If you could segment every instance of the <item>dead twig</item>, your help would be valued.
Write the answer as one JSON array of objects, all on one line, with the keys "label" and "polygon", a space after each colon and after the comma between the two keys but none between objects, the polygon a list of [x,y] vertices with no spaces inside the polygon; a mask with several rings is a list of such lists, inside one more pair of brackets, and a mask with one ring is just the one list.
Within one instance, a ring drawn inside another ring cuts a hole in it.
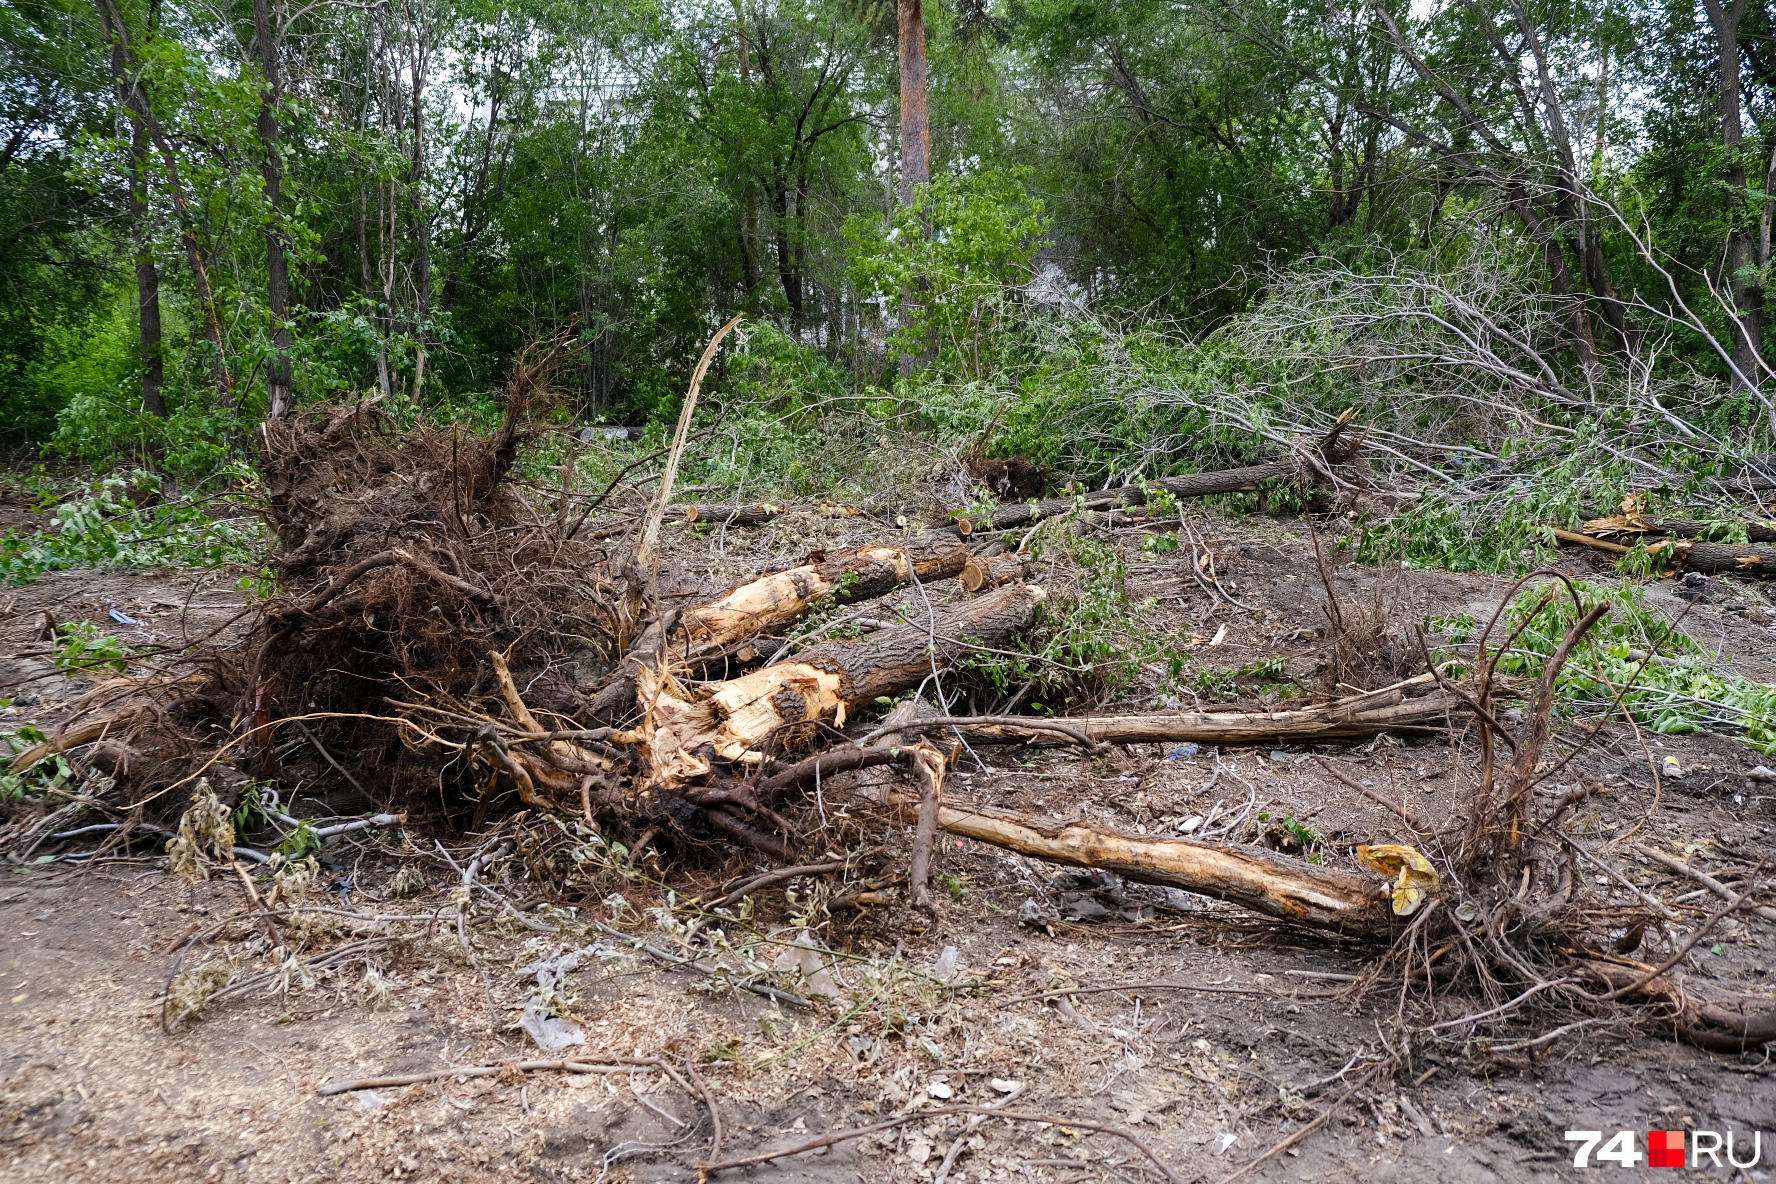
[{"label": "dead twig", "polygon": [[[1724,884],[1703,872],[1677,859],[1646,845],[1633,843],[1631,849],[1665,867],[1694,881],[1724,900],[1735,900],[1734,892]],[[1766,920],[1776,920],[1776,909],[1768,906],[1755,906],[1746,910]]]},{"label": "dead twig", "polygon": [[322,1098],[344,1093],[376,1088],[393,1088],[459,1077],[490,1077],[509,1073],[558,1072],[604,1074],[627,1073],[638,1067],[660,1067],[663,1063],[659,1058],[613,1058],[603,1061],[535,1060],[501,1062],[485,1065],[452,1067],[410,1074],[370,1078],[334,1083],[317,1088],[316,1094]]},{"label": "dead twig", "polygon": [[1433,829],[1429,823],[1402,805],[1391,802],[1370,788],[1364,785],[1326,758],[1316,755],[1313,760],[1345,786],[1377,803],[1398,816],[1414,831],[1420,834],[1428,834]]},{"label": "dead twig", "polygon": [[1142,992],[1163,990],[1200,993],[1229,994],[1278,998],[1333,997],[1343,992],[1332,991],[1303,993],[1298,991],[1280,992],[1259,988],[1189,984],[1166,982],[1144,982],[1103,986],[1062,988],[1018,996],[997,1002],[996,1007],[1006,1007],[1027,1002],[1081,995],[1107,993],[1137,994]]},{"label": "dead twig", "polygon": [[1109,751],[1110,745],[1093,739],[1085,732],[1062,721],[1038,719],[1022,716],[985,715],[961,717],[945,716],[930,717],[877,727],[856,742],[858,749],[866,748],[892,733],[920,733],[944,727],[1000,727],[1063,736],[1095,753]]},{"label": "dead twig", "polygon": [[1733,896],[1724,907],[1709,915],[1684,944],[1664,963],[1644,973],[1641,977],[1602,995],[1591,997],[1594,1002],[1611,1001],[1639,991],[1679,964],[1702,939],[1722,920],[1740,908],[1761,885],[1753,878],[1745,890]]},{"label": "dead twig", "polygon": [[919,1110],[866,1126],[827,1134],[790,1148],[700,1165],[699,1172],[709,1175],[736,1168],[752,1166],[815,1150],[916,1122],[955,1115],[980,1115],[1102,1133],[1125,1140],[1139,1150],[1170,1184],[1184,1184],[1183,1178],[1173,1169],[1141,1138],[1125,1128],[1082,1120],[1028,1112],[1012,1111],[989,1107],[956,1105]]},{"label": "dead twig", "polygon": [[738,903],[746,897],[773,885],[800,877],[822,875],[843,870],[847,865],[843,859],[824,863],[804,865],[776,869],[747,880],[719,898],[699,907],[710,910],[728,907]]},{"label": "dead twig", "polygon": [[711,1119],[713,1130],[710,1148],[705,1162],[718,1160],[721,1153],[724,1135],[721,1118],[714,1096],[695,1067],[694,1058],[687,1056],[683,1062],[685,1071],[708,1111]]}]

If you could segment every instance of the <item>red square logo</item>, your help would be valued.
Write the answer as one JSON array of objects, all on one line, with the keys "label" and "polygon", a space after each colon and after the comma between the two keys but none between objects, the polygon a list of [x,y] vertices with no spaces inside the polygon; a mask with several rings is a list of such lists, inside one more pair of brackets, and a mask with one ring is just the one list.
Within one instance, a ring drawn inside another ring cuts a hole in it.
[{"label": "red square logo", "polygon": [[1684,1141],[1684,1131],[1649,1131],[1648,1136],[1648,1166],[1653,1167],[1669,1167],[1682,1168],[1685,1164]]}]

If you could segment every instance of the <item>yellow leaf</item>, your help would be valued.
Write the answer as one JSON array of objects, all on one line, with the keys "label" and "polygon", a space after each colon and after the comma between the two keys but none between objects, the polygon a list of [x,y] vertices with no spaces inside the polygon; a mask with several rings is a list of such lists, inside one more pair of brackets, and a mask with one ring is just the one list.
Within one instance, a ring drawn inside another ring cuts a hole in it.
[{"label": "yellow leaf", "polygon": [[1423,902],[1427,893],[1440,887],[1440,878],[1426,857],[1412,847],[1393,844],[1359,846],[1356,851],[1359,862],[1370,871],[1396,878],[1391,891],[1392,910],[1396,915],[1407,916],[1416,911]]}]

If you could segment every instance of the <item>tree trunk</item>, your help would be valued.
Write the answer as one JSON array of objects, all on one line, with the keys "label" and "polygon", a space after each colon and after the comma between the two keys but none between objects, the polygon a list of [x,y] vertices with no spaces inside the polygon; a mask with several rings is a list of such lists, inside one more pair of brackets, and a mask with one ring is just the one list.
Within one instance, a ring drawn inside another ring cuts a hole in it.
[{"label": "tree trunk", "polygon": [[[755,291],[763,272],[759,231],[760,223],[757,195],[748,180],[739,235],[743,275],[742,280],[745,291],[749,295]],[[750,92],[752,80],[751,57],[751,41],[746,25],[742,0],[732,0],[735,20],[738,74],[742,88]]]},{"label": "tree trunk", "polygon": [[926,38],[921,0],[897,0],[900,77],[900,143],[901,169],[899,194],[901,205],[912,205],[917,189],[930,181],[930,129]]},{"label": "tree trunk", "polygon": [[[145,84],[138,77],[129,88],[127,106],[138,117],[162,161],[169,193],[179,216],[182,235],[199,302],[206,341],[211,351],[219,408],[230,413],[235,409],[234,387],[227,363],[224,335],[201,245],[196,235],[196,224],[178,167],[178,159],[156,117]],[[101,22],[119,54],[126,72],[133,74],[139,69],[130,47],[127,27],[113,0],[97,0]]]},{"label": "tree trunk", "polygon": [[638,672],[666,665],[671,672],[709,664],[727,650],[763,632],[794,622],[824,602],[850,603],[880,596],[916,578],[922,582],[946,579],[959,574],[969,556],[962,540],[938,535],[900,545],[865,546],[820,561],[773,573],[732,589],[711,601],[691,606],[676,617],[652,622],[631,648],[619,673],[603,688],[590,708],[591,717],[614,723],[627,715],[635,703]]},{"label": "tree trunk", "polygon": [[[897,15],[900,75],[900,165],[899,201],[902,206],[912,206],[920,190],[930,181],[930,138],[928,70],[922,0],[897,0]],[[900,320],[904,330],[923,317],[917,291],[902,293]],[[901,355],[899,365],[901,377],[910,377],[923,358],[909,352]]]},{"label": "tree trunk", "polygon": [[1776,575],[1776,548],[1686,540],[1669,539],[1649,546],[1648,552],[1662,562],[1669,562],[1679,569],[1704,573],[1729,573],[1769,578]]},{"label": "tree trunk", "polygon": [[1599,362],[1599,349],[1583,296],[1576,284],[1569,265],[1556,236],[1536,208],[1532,197],[1519,186],[1507,190],[1507,200],[1532,238],[1541,248],[1549,271],[1551,291],[1568,306],[1573,332],[1573,344],[1581,365],[1588,369]]},{"label": "tree trunk", "polygon": [[[915,579],[927,583],[954,577],[961,572],[969,556],[961,540],[940,535],[899,545],[871,545],[846,551],[820,561],[773,573],[734,588],[712,601],[686,608],[670,632],[683,640],[683,649],[668,641],[666,655],[675,663],[690,666],[736,643],[797,620],[825,602],[852,603],[877,598]],[[662,630],[658,621],[639,640],[634,651],[659,653]]]},{"label": "tree trunk", "polygon": [[[1238,711],[1066,718],[1055,721],[1098,743],[1187,743],[1232,746],[1266,743],[1310,743],[1372,736],[1382,733],[1419,733],[1445,728],[1451,715],[1465,710],[1459,700],[1438,690],[1431,673],[1402,683],[1315,706],[1276,712]],[[976,726],[962,728],[962,734],[975,743],[1031,742],[1041,744],[1064,742],[1052,737],[1037,737],[1014,727]],[[908,731],[927,730],[916,723]]]},{"label": "tree trunk", "polygon": [[971,556],[965,564],[959,580],[965,590],[972,593],[992,589],[1024,579],[1029,567],[1027,557],[1013,553],[1002,553],[989,556]]},{"label": "tree trunk", "polygon": [[1718,88],[1722,122],[1721,137],[1728,160],[1727,186],[1730,193],[1724,265],[1735,324],[1732,385],[1736,389],[1754,389],[1761,385],[1761,345],[1764,293],[1762,279],[1756,274],[1757,250],[1746,222],[1742,196],[1747,188],[1740,95],[1739,28],[1748,0],[1734,0],[1729,8],[1723,8],[1722,0],[1703,0],[1718,46]]},{"label": "tree trunk", "polygon": [[267,212],[265,231],[268,305],[271,322],[272,352],[267,371],[267,420],[286,418],[294,405],[290,295],[286,230],[284,225],[281,196],[283,165],[278,113],[281,103],[280,40],[269,0],[253,0],[254,24],[264,82],[256,125],[263,153],[262,164]]},{"label": "tree trunk", "polygon": [[686,505],[683,509],[686,520],[693,523],[704,523],[716,526],[749,527],[763,525],[772,521],[782,513],[782,507],[772,504],[733,504],[723,505],[698,503]]},{"label": "tree trunk", "polygon": [[412,82],[412,157],[408,196],[413,211],[414,259],[414,283],[417,299],[414,328],[415,356],[413,398],[416,404],[422,400],[428,358],[426,344],[428,326],[432,306],[430,220],[426,210],[423,190],[427,160],[424,96],[429,59],[429,45],[425,43],[426,30],[416,22],[411,29],[410,62]]},{"label": "tree trunk", "polygon": [[168,414],[164,398],[164,364],[158,270],[152,254],[152,232],[149,199],[149,140],[141,110],[146,106],[146,94],[137,94],[143,84],[130,76],[122,38],[113,38],[110,59],[115,92],[119,105],[128,110],[131,135],[128,163],[132,251],[136,278],[143,410],[163,420]]},{"label": "tree trunk", "polygon": [[[1669,535],[1692,539],[1700,537],[1716,525],[1698,520],[1675,518],[1656,518],[1625,514],[1597,518],[1583,523],[1580,529],[1585,533],[1606,536],[1621,534],[1640,534]],[[1749,542],[1776,542],[1776,521],[1762,520],[1747,520],[1744,524]]]},{"label": "tree trunk", "polygon": [[804,309],[804,297],[802,279],[797,265],[793,226],[795,214],[791,207],[791,187],[786,184],[778,188],[775,241],[779,275],[789,312],[792,331],[799,331],[803,325]]}]

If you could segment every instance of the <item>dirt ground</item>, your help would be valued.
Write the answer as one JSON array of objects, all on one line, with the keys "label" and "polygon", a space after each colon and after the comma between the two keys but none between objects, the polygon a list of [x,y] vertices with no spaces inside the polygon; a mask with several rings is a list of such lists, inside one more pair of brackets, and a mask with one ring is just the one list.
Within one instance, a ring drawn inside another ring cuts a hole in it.
[{"label": "dirt ground", "polygon": [[[1344,1089],[1348,1069],[1401,1040],[1400,1000],[1386,992],[1352,999],[1347,988],[1375,951],[1281,928],[1200,896],[1096,879],[955,838],[943,839],[933,878],[945,887],[933,922],[896,908],[829,911],[831,885],[811,880],[769,890],[730,935],[776,955],[810,1005],[772,1002],[585,928],[593,919],[678,950],[655,910],[668,898],[730,880],[745,864],[687,869],[643,860],[631,878],[590,881],[569,917],[536,900],[509,868],[497,882],[530,920],[489,907],[474,924],[472,961],[457,940],[454,876],[419,835],[362,842],[363,833],[330,842],[322,855],[332,908],[429,919],[387,926],[358,958],[217,1004],[167,1033],[160,1001],[182,946],[210,920],[240,911],[243,886],[230,874],[190,885],[148,853],[87,866],[30,863],[0,871],[0,1176],[10,1181],[690,1180],[709,1148],[708,1108],[651,1064],[609,1074],[506,1073],[319,1096],[328,1083],[543,1056],[517,1022],[537,983],[517,970],[567,949],[591,947],[560,989],[585,1038],[567,1056],[659,1058],[696,1065],[720,1110],[728,1156],[787,1146],[940,1103],[994,1105],[1055,1122],[937,1117],[716,1179],[790,1181],[1143,1181],[1161,1178],[1131,1142],[1066,1124],[1068,1119],[1134,1131],[1185,1180],[1220,1181],[1337,1102],[1332,1121],[1250,1174],[1264,1180],[1507,1181],[1577,1178],[1565,1130],[1761,1129],[1767,1166],[1776,1164],[1776,1065],[1767,1056],[1700,1053],[1649,1024],[1605,1023],[1525,1057],[1421,1041],[1389,1083]],[[1434,819],[1446,816],[1472,778],[1473,753],[1439,738],[1335,747],[1184,752],[1144,744],[1105,759],[1011,749],[962,758],[948,793],[970,801],[1087,819],[1137,833],[1178,833],[1187,819],[1250,803],[1251,839],[1286,846],[1289,815],[1321,834],[1326,862],[1349,867],[1354,844],[1408,840],[1396,815],[1343,789],[1310,757],[1328,754],[1382,794]],[[1628,834],[1705,870],[1756,866],[1771,857],[1776,798],[1745,774],[1769,758],[1726,736],[1647,736],[1612,723],[1563,776],[1605,785],[1572,828],[1599,842]],[[1251,611],[1209,608],[1175,554],[1135,560],[1129,590],[1159,600],[1148,620],[1193,661],[1233,666],[1277,654],[1311,678],[1324,600],[1300,523],[1259,518],[1212,526],[1228,587]],[[46,608],[58,622],[89,618],[138,649],[223,628],[245,602],[232,574],[62,572],[0,595],[0,695],[13,695],[5,730],[27,721],[50,730],[92,686],[56,672],[38,635]],[[1719,580],[1694,606],[1657,583],[1648,598],[1749,678],[1776,682],[1776,634],[1760,588]],[[809,518],[760,531],[686,535],[675,555],[709,564],[716,585],[793,561],[841,529]],[[1359,598],[1383,580],[1397,622],[1494,606],[1504,581],[1438,573],[1348,570],[1341,577]],[[1744,914],[1690,956],[1691,971],[1769,1001],[1776,924]],[[1623,861],[1637,887],[1705,916],[1693,882],[1631,855]],[[835,778],[806,816],[878,829]],[[1416,1026],[1478,1010],[1473,998],[1444,997],[1407,1014]],[[243,919],[209,956],[245,958],[253,925]],[[1654,783],[1647,752],[1677,755],[1686,775]],[[1518,1024],[1489,1038],[1502,1043],[1538,1033]],[[1659,1177],[1660,1170],[1612,1168],[1611,1178]],[[1571,556],[1579,574],[1599,575],[1591,555]],[[905,834],[888,829],[879,842],[902,852]]]}]

